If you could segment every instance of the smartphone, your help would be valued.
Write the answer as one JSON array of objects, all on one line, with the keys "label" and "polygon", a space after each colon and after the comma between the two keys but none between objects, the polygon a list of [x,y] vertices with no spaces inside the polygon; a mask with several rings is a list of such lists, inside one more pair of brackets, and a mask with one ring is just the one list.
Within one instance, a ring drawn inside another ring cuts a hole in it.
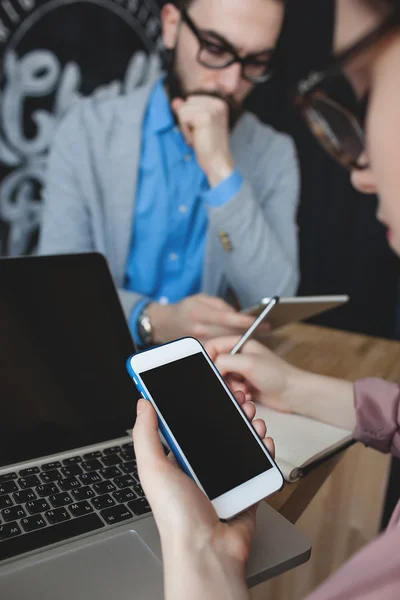
[{"label": "smartphone", "polygon": [[160,430],[182,468],[197,484],[210,499],[220,519],[230,519],[282,487],[284,482],[281,472],[261,441],[212,361],[198,340],[188,337],[133,355],[127,362],[128,370],[141,394],[153,404],[158,416]]}]

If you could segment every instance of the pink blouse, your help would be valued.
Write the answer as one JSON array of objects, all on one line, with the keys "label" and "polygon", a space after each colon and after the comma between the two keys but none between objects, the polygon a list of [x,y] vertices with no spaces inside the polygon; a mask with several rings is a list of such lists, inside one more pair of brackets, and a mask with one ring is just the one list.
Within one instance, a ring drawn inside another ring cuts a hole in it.
[{"label": "pink blouse", "polygon": [[[308,600],[393,600],[400,599],[400,501],[386,531],[357,554],[306,599]],[[355,439],[382,452],[390,452],[395,456],[400,457],[400,385],[373,378],[358,381],[355,385],[355,403],[357,415],[357,424],[354,434]]]}]

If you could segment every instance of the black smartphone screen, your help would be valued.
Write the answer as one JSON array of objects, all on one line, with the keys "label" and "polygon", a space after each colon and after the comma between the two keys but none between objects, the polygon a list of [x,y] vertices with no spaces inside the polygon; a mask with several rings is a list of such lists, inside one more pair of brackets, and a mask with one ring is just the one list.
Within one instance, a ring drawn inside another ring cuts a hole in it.
[{"label": "black smartphone screen", "polygon": [[203,354],[200,352],[195,354],[141,373],[142,379],[209,498],[212,500],[266,471],[273,466],[257,442]]}]

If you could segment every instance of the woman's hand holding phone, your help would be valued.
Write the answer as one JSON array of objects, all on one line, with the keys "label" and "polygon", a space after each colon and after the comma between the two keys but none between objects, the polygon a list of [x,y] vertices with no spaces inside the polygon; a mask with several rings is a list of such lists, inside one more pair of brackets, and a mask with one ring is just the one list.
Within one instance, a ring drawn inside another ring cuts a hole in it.
[{"label": "woman's hand holding phone", "polygon": [[[165,598],[177,600],[190,598],[194,600],[207,597],[228,597],[237,599],[248,598],[245,570],[255,530],[256,506],[250,509],[225,524],[220,521],[212,504],[192,479],[187,476],[177,465],[173,457],[166,458],[159,438],[157,416],[149,401],[138,400],[138,416],[133,432],[133,438],[140,480],[155,517],[160,534],[166,573],[165,588]],[[263,420],[254,420],[256,407],[250,402],[246,402],[243,394],[239,391],[235,396],[249,420],[253,421],[253,425],[270,454],[274,457],[274,445],[271,438],[266,437],[266,426]]]}]

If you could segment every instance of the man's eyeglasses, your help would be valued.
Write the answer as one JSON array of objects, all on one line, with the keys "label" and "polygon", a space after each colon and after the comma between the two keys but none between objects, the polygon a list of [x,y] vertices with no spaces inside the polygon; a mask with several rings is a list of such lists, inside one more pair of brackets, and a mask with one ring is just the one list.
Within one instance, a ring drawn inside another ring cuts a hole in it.
[{"label": "man's eyeglasses", "polygon": [[324,90],[324,83],[330,78],[340,74],[345,63],[370,47],[393,29],[400,25],[400,14],[394,13],[384,23],[335,59],[329,68],[325,71],[312,73],[298,84],[295,103],[300,110],[314,135],[324,148],[340,163],[348,169],[362,169],[367,167],[359,162],[365,148],[365,142],[364,133],[360,118],[346,107],[329,96]]},{"label": "man's eyeglasses", "polygon": [[240,63],[242,78],[253,83],[259,83],[267,81],[272,76],[272,62],[273,50],[268,50],[261,53],[263,58],[256,54],[244,57],[240,57],[234,48],[225,40],[213,32],[208,33],[199,29],[189,16],[186,10],[182,10],[182,19],[188,26],[199,42],[199,47],[197,59],[200,64],[210,69],[218,70],[226,68],[235,63]]}]

